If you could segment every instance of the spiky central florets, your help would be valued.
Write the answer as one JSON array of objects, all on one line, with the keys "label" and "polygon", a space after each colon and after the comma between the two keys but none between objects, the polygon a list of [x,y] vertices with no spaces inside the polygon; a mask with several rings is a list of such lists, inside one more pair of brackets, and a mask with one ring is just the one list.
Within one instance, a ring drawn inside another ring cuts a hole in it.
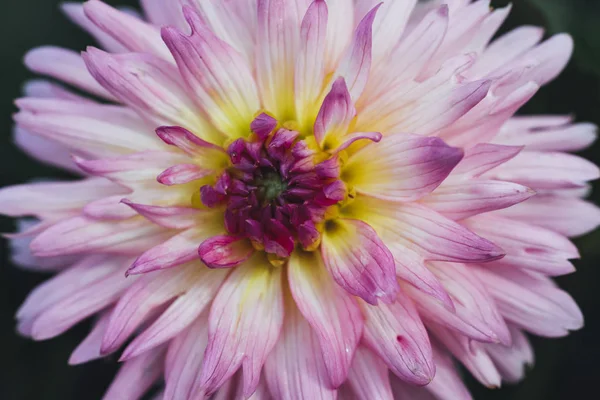
[{"label": "spiky central florets", "polygon": [[239,139],[232,143],[227,149],[232,165],[220,175],[214,185],[201,187],[201,200],[207,207],[225,206],[225,227],[230,234],[244,236],[251,240],[255,248],[283,257],[289,257],[297,242],[305,249],[313,249],[320,243],[320,226],[327,208],[344,199],[346,192],[344,184],[339,180],[339,165],[336,156],[317,163],[317,153],[309,148],[306,142],[299,139],[299,132],[286,129],[275,129],[275,124],[270,124],[266,127],[258,127],[253,123],[253,136],[249,140]]}]

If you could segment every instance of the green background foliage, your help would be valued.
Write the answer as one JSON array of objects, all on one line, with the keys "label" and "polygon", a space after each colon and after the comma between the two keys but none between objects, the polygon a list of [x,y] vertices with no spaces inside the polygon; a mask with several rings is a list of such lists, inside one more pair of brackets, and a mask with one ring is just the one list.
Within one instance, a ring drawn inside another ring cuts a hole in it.
[{"label": "green background foliage", "polygon": [[[38,343],[19,337],[15,331],[13,315],[29,291],[48,277],[43,274],[27,272],[13,267],[7,260],[8,246],[4,240],[0,245],[2,260],[0,274],[0,400],[55,399],[99,399],[117,369],[116,356],[77,367],[68,367],[67,362],[70,353],[87,332],[90,323],[82,323],[58,338]],[[563,339],[553,340],[533,338],[537,362],[523,383],[491,391],[467,378],[476,399],[547,400],[597,398],[597,383],[600,372],[600,316],[597,310],[600,305],[600,269],[600,231],[576,240],[584,259],[575,262],[578,273],[558,279],[559,284],[573,294],[586,316],[586,328]],[[41,177],[70,178],[65,173],[36,163],[14,147],[11,137],[12,125],[11,116],[16,110],[12,102],[20,93],[23,82],[33,76],[22,66],[22,56],[32,47],[49,44],[80,50],[92,42],[91,38],[65,20],[58,8],[59,0],[3,0],[0,21],[1,70],[0,77],[0,186],[20,183]],[[523,109],[521,113],[574,113],[579,120],[600,123],[600,0],[513,0],[513,10],[503,30],[524,24],[544,26],[548,35],[558,32],[570,32],[575,39],[576,51],[573,60],[560,78],[546,87]],[[598,144],[584,152],[585,156],[600,164],[600,149]],[[10,232],[15,228],[9,218],[0,218],[0,232]],[[113,0],[106,3],[136,6],[136,0]],[[508,1],[492,1],[493,6],[504,6]],[[600,195],[594,192],[592,199],[598,204]]]}]

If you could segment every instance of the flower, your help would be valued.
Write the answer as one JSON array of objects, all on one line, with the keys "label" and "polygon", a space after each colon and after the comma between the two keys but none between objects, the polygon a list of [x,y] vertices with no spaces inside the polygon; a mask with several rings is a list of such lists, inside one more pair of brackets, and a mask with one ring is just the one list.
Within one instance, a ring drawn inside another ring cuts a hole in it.
[{"label": "flower", "polygon": [[542,42],[539,28],[522,27],[491,40],[511,8],[491,10],[487,0],[408,1],[294,0],[141,0],[148,20],[94,0],[64,5],[65,14],[95,37],[105,50],[90,47],[82,54],[49,46],[32,50],[24,60],[30,69],[89,93],[84,97],[47,80],[29,83],[16,115],[16,143],[33,157],[81,175],[76,181],[39,182],[0,190],[0,211],[21,219],[19,233],[12,236],[15,263],[37,270],[54,271],[58,274],[34,290],[17,313],[19,332],[38,341],[53,337],[94,315],[94,328],[68,360],[75,365],[116,352],[128,343],[121,355],[123,366],[106,394],[106,399],[136,399],[164,378],[164,399],[198,399],[211,396],[289,399],[390,399],[429,393],[442,400],[471,398],[455,367],[458,362],[489,388],[520,380],[534,358],[525,333],[558,338],[583,325],[582,315],[571,297],[553,284],[551,277],[572,272],[577,250],[567,237],[584,234],[600,225],[600,210],[583,200],[587,182],[599,177],[597,166],[569,153],[587,147],[595,138],[595,127],[560,116],[514,116],[515,112],[564,68],[572,52],[572,39],[562,33]]}]

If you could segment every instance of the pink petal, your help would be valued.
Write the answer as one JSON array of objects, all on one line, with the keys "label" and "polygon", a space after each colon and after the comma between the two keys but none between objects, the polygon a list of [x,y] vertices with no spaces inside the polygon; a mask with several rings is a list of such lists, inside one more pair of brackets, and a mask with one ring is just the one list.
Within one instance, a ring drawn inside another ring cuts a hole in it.
[{"label": "pink petal", "polygon": [[509,325],[512,337],[512,345],[507,347],[502,345],[494,344],[489,344],[485,345],[485,349],[495,364],[503,379],[510,383],[517,383],[525,377],[527,367],[533,366],[534,360],[533,349],[524,333],[518,328]]},{"label": "pink petal", "polygon": [[366,146],[350,157],[342,172],[342,176],[347,183],[355,187],[358,192],[380,198],[402,201],[412,201],[422,197],[434,190],[450,173],[462,158],[462,150],[448,146],[444,142],[437,138],[406,134],[394,134],[385,137],[380,144],[373,143]]},{"label": "pink petal", "polygon": [[69,268],[36,287],[27,297],[25,301],[20,307],[16,315],[16,319],[30,319],[35,317],[76,292],[105,278],[109,275],[116,272],[128,260],[97,255],[85,257]]},{"label": "pink petal", "polygon": [[138,257],[127,272],[129,274],[138,274],[145,273],[161,269],[168,269],[196,259],[198,258],[198,247],[200,243],[207,238],[213,235],[212,231],[195,227],[182,232],[148,250]]},{"label": "pink petal", "polygon": [[115,98],[100,85],[89,73],[82,58],[78,53],[71,50],[50,46],[36,48],[26,53],[24,61],[26,66],[33,72],[51,77],[60,81],[67,83],[91,93],[107,99],[114,100]]},{"label": "pink petal", "polygon": [[505,274],[493,273],[480,267],[477,271],[479,277],[495,300],[502,315],[508,320],[520,327],[539,336],[550,337],[560,337],[565,336],[571,331],[580,329],[583,325],[583,317],[577,305],[570,295],[556,287],[545,277],[543,282],[533,279],[523,272],[512,269]]},{"label": "pink petal", "polygon": [[74,164],[68,149],[62,145],[54,141],[33,133],[17,125],[13,131],[14,144],[24,153],[42,163],[64,169],[75,174],[81,174],[81,172]]},{"label": "pink petal", "polygon": [[448,25],[448,5],[443,5],[427,14],[419,24],[402,39],[387,59],[373,65],[374,72],[370,78],[369,84],[365,90],[365,96],[361,99],[360,104],[368,104],[369,99],[391,92],[404,82],[415,79],[425,66],[427,62],[437,50],[443,39]]},{"label": "pink petal", "polygon": [[[519,123],[512,124],[510,119],[504,126],[499,136],[493,142],[505,145],[523,145],[527,150],[538,151],[563,151],[570,152],[582,150],[590,146],[597,138],[597,126],[589,123],[571,124],[556,126],[540,126],[532,125],[525,128],[519,128]],[[536,119],[531,117],[531,122],[535,123]]]},{"label": "pink petal", "polygon": [[163,126],[156,129],[156,132],[162,141],[169,145],[175,146],[189,155],[193,157],[202,155],[209,150],[215,150],[224,153],[224,150],[220,147],[205,141],[200,138],[193,133],[186,129],[178,126]]},{"label": "pink petal", "polygon": [[260,107],[258,96],[251,70],[241,55],[214,34],[202,21],[199,14],[191,8],[186,8],[183,13],[192,29],[192,36],[187,36],[173,28],[163,28],[162,36],[176,61],[180,72],[199,106],[206,112],[216,127],[231,136],[236,137],[247,135],[248,121],[252,120],[254,114]]},{"label": "pink petal", "polygon": [[400,292],[395,303],[376,306],[364,305],[363,310],[365,321],[364,341],[386,364],[391,371],[403,380],[416,385],[427,385],[435,375],[435,366],[432,359],[431,347],[427,332],[411,299],[404,294]]},{"label": "pink petal", "polygon": [[342,59],[334,76],[340,76],[344,78],[347,84],[350,95],[353,100],[358,99],[366,86],[370,71],[372,58],[372,36],[373,22],[381,3],[368,12],[360,22],[355,31],[353,40]]},{"label": "pink petal", "polygon": [[45,340],[59,335],[67,330],[77,323],[107,307],[120,298],[121,294],[133,282],[124,278],[122,272],[116,272],[96,281],[89,285],[79,288],[63,299],[57,302],[37,316],[32,326],[31,335],[35,340]]},{"label": "pink petal", "polygon": [[229,235],[212,236],[201,243],[198,249],[198,253],[201,260],[210,268],[227,268],[236,266],[247,260],[254,252],[254,248],[248,239],[243,237],[237,237]]},{"label": "pink petal", "polygon": [[122,202],[130,207],[138,213],[153,222],[163,227],[170,229],[187,229],[191,228],[196,224],[200,222],[199,219],[206,216],[207,213],[200,209],[189,207],[167,207],[147,205],[134,203],[124,198]]},{"label": "pink petal", "polygon": [[140,0],[143,11],[149,21],[156,25],[163,26],[174,26],[182,29],[186,27],[186,23],[183,14],[180,2],[165,2],[162,0]]},{"label": "pink petal", "polygon": [[525,151],[521,153],[511,160],[493,171],[489,172],[486,176],[493,178],[522,184],[535,189],[554,189],[582,187],[588,181],[600,178],[600,171],[594,164],[580,157],[568,154],[558,153]]},{"label": "pink petal", "polygon": [[422,202],[430,208],[453,220],[459,220],[483,213],[511,207],[528,199],[535,195],[534,191],[526,187],[508,182],[489,180],[470,180],[465,182],[453,184],[453,183],[444,184],[424,199]]},{"label": "pink petal", "polygon": [[185,292],[191,285],[190,280],[195,279],[198,275],[193,267],[181,268],[176,271],[164,271],[146,275],[136,280],[134,284],[123,293],[110,317],[109,323],[102,341],[101,353],[107,354],[117,350],[141,323],[145,321],[154,309]]},{"label": "pink petal", "polygon": [[164,171],[157,177],[157,181],[162,184],[169,186],[186,184],[210,175],[214,171],[200,167],[195,164],[181,164],[171,167]]},{"label": "pink petal", "polygon": [[525,223],[504,218],[486,215],[473,218],[466,221],[467,226],[474,231],[488,238],[502,247],[507,253],[503,259],[498,261],[498,265],[509,265],[541,272],[548,275],[560,275],[572,272],[575,268],[566,260],[580,257],[576,247],[567,239],[561,235],[545,229]]},{"label": "pink petal", "polygon": [[292,255],[288,265],[289,282],[291,292],[298,307],[315,331],[318,337],[323,353],[323,357],[332,386],[338,388],[346,379],[350,365],[362,333],[362,316],[355,300],[334,283],[317,254],[313,253],[304,253],[300,254],[296,251]]},{"label": "pink petal", "polygon": [[110,311],[105,311],[94,324],[93,328],[85,339],[78,345],[69,358],[69,365],[77,365],[101,358],[103,356],[100,351],[102,338],[108,324],[109,315]]},{"label": "pink petal", "polygon": [[[34,254],[41,256],[51,256],[106,251],[113,253],[138,253],[142,250],[163,241],[168,233],[162,228],[140,218],[135,218],[119,221],[97,221],[84,217],[72,217],[54,225],[36,237],[31,244],[31,248]],[[61,238],[60,242],[56,240],[57,236]]]},{"label": "pink petal", "polygon": [[314,134],[318,144],[325,150],[333,149],[339,146],[347,132],[350,123],[355,116],[356,112],[345,82],[343,78],[339,78],[334,82],[330,91],[324,99],[314,125]]},{"label": "pink petal", "polygon": [[132,400],[141,398],[148,389],[158,381],[162,372],[165,352],[165,348],[161,347],[152,351],[150,351],[136,358],[126,362],[122,366],[104,396],[102,400],[115,400],[130,399]]},{"label": "pink petal", "polygon": [[386,201],[367,199],[357,199],[353,207],[367,207],[363,217],[371,221],[377,230],[387,230],[389,235],[400,244],[416,252],[426,260],[441,261],[475,262],[496,260],[505,256],[503,250],[491,242],[475,234],[461,225],[446,218],[425,206],[415,203],[395,203]]},{"label": "pink petal", "polygon": [[102,48],[110,52],[117,53],[122,53],[128,51],[125,47],[110,35],[94,24],[85,14],[84,9],[84,5],[80,3],[62,3],[61,8],[62,12],[74,23],[91,35],[100,44]]},{"label": "pink petal", "polygon": [[493,42],[487,47],[469,72],[470,75],[480,77],[488,75],[498,68],[498,66],[509,62],[515,59],[537,44],[542,38],[544,34],[543,28],[532,26],[521,26],[501,36]]},{"label": "pink petal", "polygon": [[204,353],[208,339],[208,327],[206,315],[199,318],[181,333],[169,344],[165,368],[165,382],[166,380],[164,400],[175,400],[189,398],[192,396],[194,385],[200,375]]},{"label": "pink petal", "polygon": [[589,202],[573,197],[546,195],[538,195],[525,202],[501,211],[500,215],[519,221],[525,222],[551,230],[570,237],[579,236],[590,232],[596,229],[600,224],[600,211],[597,206]]},{"label": "pink petal", "polygon": [[175,67],[168,62],[164,60],[149,54],[139,54],[133,53],[113,55],[94,48],[88,48],[87,52],[83,53],[83,57],[90,72],[99,83],[121,101],[130,106],[156,125],[176,125],[188,128],[194,128],[206,138],[215,138],[217,134],[210,128],[197,111],[192,101],[186,94],[183,82],[178,79],[179,75]]},{"label": "pink petal", "polygon": [[114,39],[122,44],[129,52],[150,53],[170,61],[170,55],[167,48],[161,40],[159,30],[155,27],[128,13],[116,9],[98,0],[90,0],[84,4],[85,15],[99,28]]},{"label": "pink petal", "polygon": [[256,61],[257,81],[264,108],[272,112],[277,119],[283,121],[288,120],[295,111],[294,71],[296,62],[296,58],[300,49],[300,28],[302,19],[309,5],[309,0],[257,0],[258,17],[257,38],[260,45],[256,47]]},{"label": "pink petal", "polygon": [[91,178],[77,181],[48,183],[42,182],[5,187],[0,190],[0,213],[14,217],[19,216],[33,215],[44,218],[44,217],[55,218],[56,214],[64,214],[79,210],[88,203],[100,197],[126,193],[126,190],[102,178]]},{"label": "pink petal", "polygon": [[499,388],[501,385],[501,377],[488,354],[485,351],[483,344],[470,340],[469,338],[438,325],[434,324],[428,324],[428,328],[434,333],[437,338],[471,373],[480,382],[489,388]]},{"label": "pink petal", "polygon": [[124,195],[116,195],[89,202],[83,209],[83,214],[88,217],[100,220],[121,220],[130,218],[136,215],[135,211],[121,203]]},{"label": "pink petal", "polygon": [[328,2],[321,0],[316,0],[311,3],[301,23],[300,44],[299,53],[296,61],[295,74],[296,109],[299,114],[298,119],[302,127],[305,126],[313,116],[308,110],[318,99],[321,93],[323,83],[325,76],[325,60],[326,56],[325,51],[328,27]]},{"label": "pink petal", "polygon": [[385,302],[393,302],[399,289],[395,274],[395,265],[393,257],[388,249],[370,226],[361,221],[352,219],[340,219],[328,222],[322,237],[321,251],[324,262],[329,272],[337,283],[349,293],[362,298],[370,304],[377,304],[379,297]]},{"label": "pink petal", "polygon": [[177,336],[195,321],[209,304],[214,297],[226,275],[226,271],[210,271],[206,269],[201,269],[198,275],[194,277],[196,283],[187,290],[187,292],[179,296],[158,318],[153,324],[131,342],[124,351],[121,357],[121,361],[133,358]]},{"label": "pink petal", "polygon": [[383,240],[390,250],[395,260],[397,277],[413,286],[417,289],[441,302],[450,311],[454,312],[454,305],[450,297],[443,286],[426,265],[422,256],[402,244],[402,238],[399,239],[393,235],[387,235]]},{"label": "pink petal", "polygon": [[348,382],[354,393],[357,400],[370,400],[374,399],[385,400],[393,400],[394,398],[391,390],[387,366],[383,363],[381,359],[364,346],[359,346],[356,351],[348,377]]},{"label": "pink petal", "polygon": [[403,34],[410,15],[418,0],[408,0],[406,1],[400,1],[384,2],[373,24],[373,59],[377,62],[386,57],[394,48],[400,40]]},{"label": "pink petal", "polygon": [[453,359],[450,356],[445,349],[441,350],[439,345],[433,345],[433,355],[436,366],[436,375],[430,384],[425,388],[435,395],[436,398],[442,400],[453,400],[457,399],[466,400],[471,400],[472,398],[459,373]]},{"label": "pink petal", "polygon": [[162,148],[159,140],[147,133],[148,126],[131,110],[124,107],[86,102],[77,102],[66,100],[35,98],[16,99],[16,103],[21,111],[13,116],[14,120],[20,127],[57,142],[84,155],[88,154],[98,158],[148,150],[157,150]]},{"label": "pink petal", "polygon": [[269,389],[275,399],[290,400],[316,399],[323,400],[333,400],[337,399],[336,390],[332,389],[328,380],[326,367],[323,358],[323,353],[318,341],[317,335],[293,304],[286,303],[285,310],[286,314],[280,338],[266,360],[265,369],[265,375]]},{"label": "pink petal", "polygon": [[505,146],[483,143],[479,143],[474,146],[466,149],[464,157],[453,171],[453,176],[457,175],[471,177],[477,177],[505,163],[515,157],[522,149],[522,147],[512,146]]},{"label": "pink petal", "polygon": [[272,267],[262,255],[258,255],[233,271],[221,288],[214,300],[209,317],[209,338],[200,379],[200,385],[208,396],[213,393],[242,366],[244,374],[244,396],[249,397],[256,389],[259,382],[260,372],[268,354],[277,342],[283,321],[283,300],[281,284],[281,269]]}]

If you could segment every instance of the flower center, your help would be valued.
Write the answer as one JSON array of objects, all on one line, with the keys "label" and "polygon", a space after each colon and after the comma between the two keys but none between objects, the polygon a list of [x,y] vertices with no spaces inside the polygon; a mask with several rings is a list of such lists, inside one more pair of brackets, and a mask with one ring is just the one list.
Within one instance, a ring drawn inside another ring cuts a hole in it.
[{"label": "flower center", "polygon": [[288,257],[298,242],[305,250],[313,250],[320,242],[320,230],[327,208],[343,200],[346,195],[346,189],[339,177],[340,170],[338,160],[335,156],[321,162],[316,162],[316,152],[310,149],[304,140],[299,139],[299,132],[283,128],[275,129],[276,123],[271,123],[266,127],[253,124],[251,128],[254,134],[250,140],[239,139],[232,143],[227,150],[231,161],[231,167],[225,170],[214,185],[206,185],[201,188],[201,200],[208,207],[225,206],[225,227],[230,234],[248,237],[256,248],[283,258]]},{"label": "flower center", "polygon": [[258,188],[257,191],[258,198],[263,204],[271,202],[277,198],[286,190],[288,186],[278,173],[272,170],[268,170],[266,171],[260,171],[259,175],[256,177],[255,181]]}]

